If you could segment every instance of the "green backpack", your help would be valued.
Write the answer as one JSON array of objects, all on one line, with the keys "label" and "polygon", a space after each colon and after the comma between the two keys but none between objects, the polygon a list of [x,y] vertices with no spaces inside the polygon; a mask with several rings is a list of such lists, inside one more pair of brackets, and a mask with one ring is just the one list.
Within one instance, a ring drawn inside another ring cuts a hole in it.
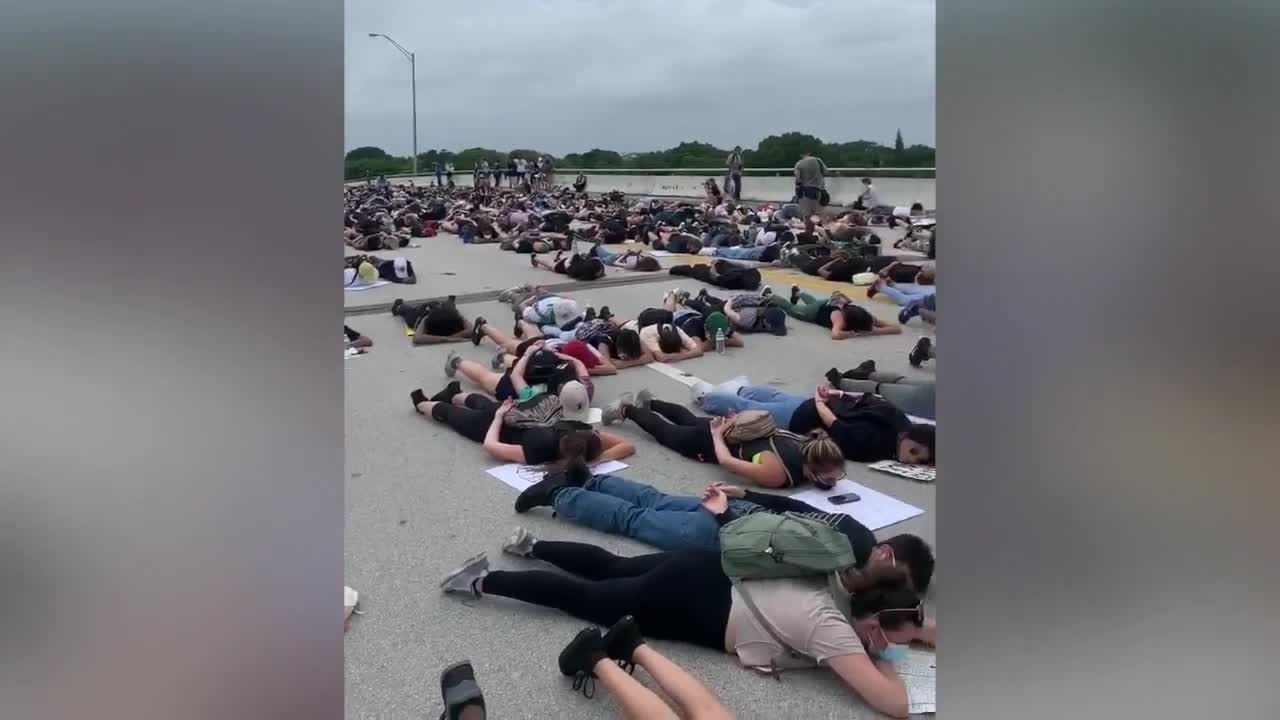
[{"label": "green backpack", "polygon": [[[755,512],[732,521],[720,529],[721,567],[757,620],[779,644],[795,657],[813,660],[786,643],[759,610],[742,580],[828,576],[828,588],[837,606],[847,619],[851,617],[851,599],[842,579],[842,572],[857,565],[856,557],[847,536],[824,523],[789,512],[785,513]],[[770,673],[775,676],[782,671],[775,666]]]},{"label": "green backpack", "polygon": [[821,522],[791,512],[783,513],[755,512],[727,523],[720,531],[721,563],[727,576],[735,580],[821,576],[855,567],[857,563],[850,541],[845,534]]}]

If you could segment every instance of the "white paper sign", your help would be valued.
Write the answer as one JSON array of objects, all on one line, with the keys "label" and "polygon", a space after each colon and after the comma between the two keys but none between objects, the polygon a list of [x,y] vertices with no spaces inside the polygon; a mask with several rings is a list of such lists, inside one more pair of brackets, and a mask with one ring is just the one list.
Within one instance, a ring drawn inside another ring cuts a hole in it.
[{"label": "white paper sign", "polygon": [[907,690],[909,701],[909,713],[914,714],[936,714],[936,652],[912,648],[904,661],[897,665],[896,669]]},{"label": "white paper sign", "polygon": [[[866,487],[847,479],[842,479],[830,490],[812,489],[790,496],[826,512],[847,514],[871,530],[875,531],[917,516],[923,514],[923,510],[880,492]],[[837,505],[829,501],[832,496],[854,492],[860,499],[856,501]]]},{"label": "white paper sign", "polygon": [[[487,469],[487,473],[503,482],[519,492],[523,491],[539,481],[545,476],[546,472],[543,466],[534,466],[511,463]],[[628,467],[627,464],[617,461],[608,461],[591,467],[594,474],[608,474],[617,472]]]}]

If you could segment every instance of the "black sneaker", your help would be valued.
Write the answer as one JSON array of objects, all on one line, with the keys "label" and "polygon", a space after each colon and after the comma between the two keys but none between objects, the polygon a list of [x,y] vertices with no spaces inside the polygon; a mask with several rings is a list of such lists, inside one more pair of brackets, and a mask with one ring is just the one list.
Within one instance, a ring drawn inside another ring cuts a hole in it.
[{"label": "black sneaker", "polygon": [[931,358],[932,354],[932,343],[931,339],[927,337],[923,337],[917,343],[908,356],[909,363],[914,367],[918,368],[927,360]]},{"label": "black sneaker", "polygon": [[607,321],[614,317],[608,305],[603,305],[600,309],[598,316],[599,319]]},{"label": "black sneaker", "polygon": [[876,363],[872,360],[866,360],[848,373],[848,377],[857,380],[868,380],[870,375],[876,371]]},{"label": "black sneaker", "polygon": [[839,388],[840,382],[843,378],[843,376],[837,368],[832,367],[825,373],[825,377],[833,388]]},{"label": "black sneaker", "polygon": [[589,322],[596,319],[597,315],[596,311],[594,307],[589,304],[585,309],[583,316],[583,322]]},{"label": "black sneaker", "polygon": [[548,471],[542,479],[520,493],[515,501],[514,508],[516,513],[523,513],[537,507],[551,506],[555,492],[564,487],[582,487],[590,477],[590,469],[584,463],[576,463],[564,469],[559,468]]},{"label": "black sneaker", "polygon": [[404,302],[403,299],[398,298],[393,301],[391,306],[390,311],[393,316],[398,314],[397,312]]},{"label": "black sneaker", "polygon": [[524,335],[524,330],[521,321],[522,317],[519,311],[516,311],[514,317],[514,324],[513,335],[517,338],[522,338]]},{"label": "black sneaker", "polygon": [[464,709],[471,706],[478,706],[483,710],[485,706],[483,695],[476,680],[473,668],[467,660],[449,667],[441,673],[440,684],[445,709],[441,716],[441,720],[459,720]]},{"label": "black sneaker", "polygon": [[423,414],[421,410],[419,410],[417,406],[422,403],[428,401],[423,389],[419,388],[414,390],[410,393],[411,401],[416,412]]},{"label": "black sneaker", "polygon": [[594,676],[593,669],[598,662],[607,658],[604,641],[598,628],[591,627],[581,630],[561,652],[558,659],[559,668],[563,675],[574,678],[573,689],[581,692],[589,699],[594,696]]},{"label": "black sneaker", "polygon": [[485,318],[479,316],[474,319],[471,340],[474,346],[479,346],[484,336],[482,329],[487,322]]},{"label": "black sneaker", "polygon": [[632,657],[636,648],[643,644],[644,640],[637,622],[633,616],[627,615],[616,622],[603,637],[605,649],[609,658],[618,662],[619,666],[629,673],[633,672],[635,665]]},{"label": "black sneaker", "polygon": [[801,288],[797,285],[792,285],[790,291],[790,297],[789,299],[792,305],[798,304],[801,291]]}]

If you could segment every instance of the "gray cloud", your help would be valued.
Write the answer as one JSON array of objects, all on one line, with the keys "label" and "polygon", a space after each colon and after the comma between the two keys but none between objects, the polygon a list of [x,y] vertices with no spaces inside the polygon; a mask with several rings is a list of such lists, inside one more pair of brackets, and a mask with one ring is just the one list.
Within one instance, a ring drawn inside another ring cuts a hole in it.
[{"label": "gray cloud", "polygon": [[480,0],[463,2],[347,0],[345,36],[346,146],[376,145],[396,154],[408,154],[411,143],[409,64],[390,44],[367,33],[386,33],[417,55],[419,150],[480,146],[502,149],[533,147],[561,155],[597,147],[625,152],[663,149],[689,139],[751,147],[767,135],[793,130],[811,133],[831,142],[866,139],[889,143],[899,127],[908,143],[935,143],[935,2],[928,0]]}]

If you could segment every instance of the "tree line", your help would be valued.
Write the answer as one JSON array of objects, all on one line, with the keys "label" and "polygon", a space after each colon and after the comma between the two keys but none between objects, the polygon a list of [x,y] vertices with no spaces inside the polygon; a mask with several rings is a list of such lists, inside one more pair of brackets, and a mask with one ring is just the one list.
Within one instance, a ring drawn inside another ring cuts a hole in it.
[{"label": "tree line", "polygon": [[[797,132],[768,136],[755,148],[742,150],[745,168],[790,167],[806,152],[817,155],[830,167],[901,168],[933,168],[935,161],[935,148],[925,145],[905,145],[901,133],[897,133],[893,148],[865,140],[841,143],[827,143],[814,136]],[[721,168],[731,150],[700,142],[683,142],[668,150],[623,154],[611,150],[595,149],[554,158],[556,168],[615,169],[638,168],[678,169],[685,168]],[[483,160],[505,167],[509,159],[522,157],[530,161],[546,153],[533,149],[516,149],[506,152],[474,146],[457,152],[441,149],[419,153],[418,160],[420,174],[430,174],[435,163],[452,162],[456,172],[469,172]],[[380,175],[391,175],[412,172],[412,162],[409,156],[392,156],[379,147],[365,146],[351,150],[345,156],[345,176],[348,180]]]}]

